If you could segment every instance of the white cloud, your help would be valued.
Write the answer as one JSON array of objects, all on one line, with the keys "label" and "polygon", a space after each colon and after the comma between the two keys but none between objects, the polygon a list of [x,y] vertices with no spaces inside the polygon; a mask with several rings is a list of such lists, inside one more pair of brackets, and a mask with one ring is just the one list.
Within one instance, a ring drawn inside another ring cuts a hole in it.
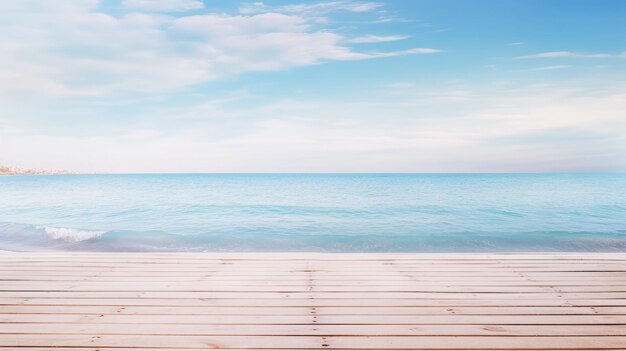
[{"label": "white cloud", "polygon": [[549,66],[545,66],[532,69],[529,70],[533,71],[544,71],[555,70],[564,69],[570,67],[567,65],[553,65]]},{"label": "white cloud", "polygon": [[372,35],[366,35],[368,36],[363,36],[355,38],[349,40],[349,42],[356,43],[375,43],[395,41],[403,40],[409,38],[409,36],[399,35],[382,36]]},{"label": "white cloud", "polygon": [[413,49],[402,50],[390,52],[383,52],[363,54],[363,59],[372,58],[392,57],[409,55],[424,54],[428,54],[441,53],[445,51],[437,49],[429,48],[411,48]]},{"label": "white cloud", "polygon": [[[19,5],[0,3],[0,23],[4,29],[0,44],[3,53],[0,57],[0,92],[25,92],[61,95],[97,95],[122,94],[130,92],[149,92],[170,91],[236,74],[248,72],[279,70],[334,61],[359,60],[440,52],[431,48],[418,48],[388,52],[361,53],[343,45],[346,41],[344,37],[331,31],[316,29],[307,18],[294,14],[268,12],[252,15],[207,14],[172,17],[151,13],[132,13],[116,17],[97,11],[97,2],[29,0]],[[341,2],[333,6],[365,6],[369,3]],[[159,2],[160,6],[179,4],[183,2]]]},{"label": "white cloud", "polygon": [[530,59],[553,58],[565,58],[570,57],[587,58],[607,58],[612,56],[608,54],[598,53],[577,53],[569,51],[553,51],[551,52],[544,52],[530,55],[520,56],[516,57],[516,59]]},{"label": "white cloud", "polygon": [[524,42],[512,42],[507,44],[509,46],[519,46],[524,44]]},{"label": "white cloud", "polygon": [[[496,87],[470,94],[458,91],[456,87],[438,88],[418,85],[407,94],[375,99],[331,101],[289,100],[270,101],[254,106],[221,104],[180,106],[181,111],[157,111],[142,123],[124,124],[119,131],[95,131],[87,136],[52,135],[46,131],[5,129],[0,145],[0,159],[12,164],[32,168],[59,168],[92,171],[123,172],[169,171],[174,172],[242,172],[415,171],[533,171],[626,170],[626,159],[620,156],[626,152],[626,126],[623,118],[626,102],[623,85],[606,90],[551,86],[522,86]],[[175,115],[191,117],[194,123],[177,120],[174,126],[159,126],[154,123]],[[242,115],[255,118],[242,120]]]},{"label": "white cloud", "polygon": [[358,12],[368,12],[376,10],[384,6],[383,4],[378,2],[367,2],[344,0],[340,0],[338,1],[292,4],[280,6],[271,6],[261,2],[257,2],[250,4],[246,4],[239,7],[239,11],[243,14],[250,14],[268,12],[275,12],[308,15],[321,15],[333,12],[343,11],[360,13]]},{"label": "white cloud", "polygon": [[204,8],[204,3],[200,0],[123,0],[122,5],[129,9],[136,10],[140,10],[160,12],[181,11],[196,10]]},{"label": "white cloud", "polygon": [[555,51],[551,52],[546,52],[530,55],[515,57],[518,59],[525,59],[544,58],[555,58],[568,57],[572,57],[576,56],[576,54],[572,52],[568,51]]},{"label": "white cloud", "polygon": [[10,15],[12,16],[19,15],[24,12],[28,12],[34,14],[39,14],[52,13],[72,15],[76,13],[93,9],[99,6],[101,0],[57,0],[53,1],[43,0],[24,0],[20,1],[0,1],[0,18],[4,15]]}]

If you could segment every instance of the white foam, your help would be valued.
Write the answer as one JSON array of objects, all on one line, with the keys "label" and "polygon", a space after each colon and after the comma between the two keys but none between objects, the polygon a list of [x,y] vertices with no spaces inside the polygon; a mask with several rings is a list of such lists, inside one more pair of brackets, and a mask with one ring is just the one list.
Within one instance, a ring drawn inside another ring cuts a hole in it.
[{"label": "white foam", "polygon": [[93,231],[83,230],[70,228],[54,227],[50,227],[47,226],[43,227],[38,227],[44,230],[50,238],[58,240],[63,240],[67,242],[78,242],[88,240],[99,236],[105,233],[105,231]]}]

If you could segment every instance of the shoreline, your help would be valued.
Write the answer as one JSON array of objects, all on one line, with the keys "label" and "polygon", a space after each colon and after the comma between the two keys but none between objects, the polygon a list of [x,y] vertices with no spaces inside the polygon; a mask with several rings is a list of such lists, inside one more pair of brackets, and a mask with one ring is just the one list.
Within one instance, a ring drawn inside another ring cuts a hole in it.
[{"label": "shoreline", "polygon": [[219,348],[257,350],[301,349],[452,350],[622,349],[626,344],[626,253],[250,253],[10,252],[0,252],[0,350],[16,349],[33,350],[55,347],[60,350],[121,350],[138,348],[171,350]]}]

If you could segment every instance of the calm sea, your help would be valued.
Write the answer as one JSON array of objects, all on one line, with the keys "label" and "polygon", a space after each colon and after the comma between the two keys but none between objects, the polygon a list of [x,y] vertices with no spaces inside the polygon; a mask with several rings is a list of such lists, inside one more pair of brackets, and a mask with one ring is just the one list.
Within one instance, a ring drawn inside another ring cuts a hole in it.
[{"label": "calm sea", "polygon": [[317,251],[340,252],[437,252],[460,251],[626,251],[626,174],[158,174],[154,175],[75,175],[0,177],[0,250],[189,251]]}]

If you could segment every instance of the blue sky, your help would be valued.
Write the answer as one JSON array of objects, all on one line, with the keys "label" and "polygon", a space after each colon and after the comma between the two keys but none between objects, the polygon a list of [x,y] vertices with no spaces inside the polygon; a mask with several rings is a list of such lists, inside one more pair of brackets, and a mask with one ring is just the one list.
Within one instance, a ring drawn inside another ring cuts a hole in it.
[{"label": "blue sky", "polygon": [[533,172],[556,171],[626,171],[626,1],[524,0],[305,1],[277,1],[249,2],[201,0],[28,0],[0,3],[0,165],[102,172]]}]

